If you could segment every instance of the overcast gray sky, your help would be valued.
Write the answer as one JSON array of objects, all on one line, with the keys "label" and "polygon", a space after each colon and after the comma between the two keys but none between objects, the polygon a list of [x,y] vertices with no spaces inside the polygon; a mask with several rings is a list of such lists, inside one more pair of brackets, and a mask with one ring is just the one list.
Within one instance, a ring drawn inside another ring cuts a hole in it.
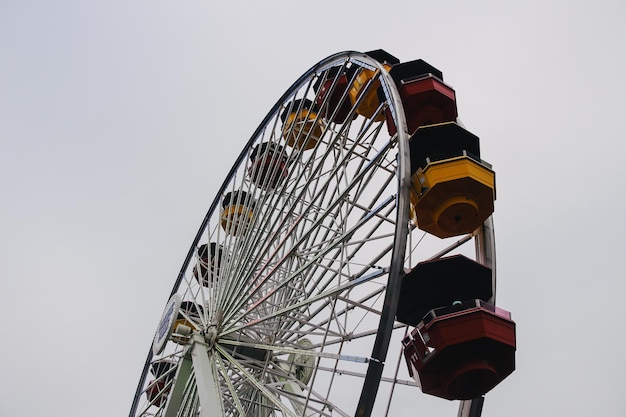
[{"label": "overcast gray sky", "polygon": [[[126,416],[162,308],[201,220],[233,161],[269,109],[296,78],[319,60],[338,51],[384,49],[404,61],[422,58],[443,71],[446,82],[456,89],[460,117],[468,129],[481,138],[481,157],[493,165],[497,175],[496,232],[499,305],[511,311],[518,327],[517,371],[487,396],[483,416],[623,416],[623,377],[626,372],[625,297],[623,222],[626,135],[623,130],[626,63],[624,52],[626,5],[623,1],[421,1],[215,2],[195,0],[24,1],[0,0],[0,315],[1,341],[0,416]],[[455,416],[447,401],[433,402],[416,390],[414,409],[427,407],[429,416]]]}]

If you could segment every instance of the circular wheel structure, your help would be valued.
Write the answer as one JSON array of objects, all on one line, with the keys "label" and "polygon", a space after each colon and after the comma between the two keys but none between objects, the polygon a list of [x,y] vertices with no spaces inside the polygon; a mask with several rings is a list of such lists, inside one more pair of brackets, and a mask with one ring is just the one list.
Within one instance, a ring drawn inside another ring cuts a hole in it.
[{"label": "circular wheel structure", "polygon": [[[349,416],[390,415],[390,398],[397,386],[409,386],[414,396],[418,392],[401,359],[400,340],[408,333],[408,326],[395,320],[402,277],[418,260],[446,254],[450,239],[436,238],[414,227],[410,212],[411,167],[409,142],[402,99],[385,61],[364,53],[344,52],[324,59],[300,77],[268,113],[236,161],[202,223],[179,273],[150,351],[130,410],[130,416]],[[378,393],[387,397],[373,405]]]}]

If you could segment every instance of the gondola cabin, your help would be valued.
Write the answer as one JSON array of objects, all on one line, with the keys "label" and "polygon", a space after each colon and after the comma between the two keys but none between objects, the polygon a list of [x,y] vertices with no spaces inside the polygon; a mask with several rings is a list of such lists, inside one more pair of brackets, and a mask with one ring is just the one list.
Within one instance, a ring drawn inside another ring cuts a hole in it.
[{"label": "gondola cabin", "polygon": [[236,235],[245,231],[253,223],[254,207],[254,202],[252,198],[248,193],[241,191],[235,191],[233,192],[228,192],[224,197],[222,201],[222,210],[220,220],[221,225],[225,232],[232,235]]},{"label": "gondola cabin", "polygon": [[483,301],[489,301],[493,295],[493,276],[492,269],[461,254],[420,262],[402,277],[400,293],[396,315],[397,321],[413,326],[417,326],[431,310],[460,301],[479,299]]},{"label": "gondola cabin", "polygon": [[169,392],[171,389],[171,381],[167,381],[162,379],[160,380],[151,380],[148,385],[145,392],[147,397],[150,404],[156,407],[160,407],[164,405],[168,398]]},{"label": "gondola cabin", "polygon": [[405,359],[410,373],[424,393],[451,400],[467,400],[479,397],[490,390],[512,373],[515,368],[515,352],[516,348],[515,323],[511,320],[510,313],[480,300],[474,300],[432,310],[424,320],[402,341]]},{"label": "gondola cabin", "polygon": [[453,122],[424,126],[417,129],[410,139],[412,186],[410,194],[412,216],[414,221],[420,229],[441,238],[449,237],[473,232],[493,213],[495,196],[495,174],[491,169],[490,165],[480,159],[479,141],[477,137]]},{"label": "gondola cabin", "polygon": [[208,245],[204,244],[200,245],[197,250],[197,262],[193,269],[193,275],[197,282],[205,287],[209,287],[210,285],[218,275],[223,255],[223,248],[215,242],[213,242]]},{"label": "gondola cabin", "polygon": [[150,372],[158,379],[169,379],[167,380],[173,379],[175,373],[176,363],[171,360],[167,359],[161,359],[153,362],[150,366]]},{"label": "gondola cabin", "polygon": [[174,329],[172,336],[172,341],[179,344],[186,344],[190,337],[191,332],[197,330],[201,320],[202,308],[193,301],[183,301],[180,305],[179,312],[173,327]]},{"label": "gondola cabin", "polygon": [[248,174],[252,182],[263,189],[270,190],[276,188],[288,176],[287,163],[287,158],[284,148],[277,144],[269,142],[264,142],[254,147],[250,155],[250,166],[248,170]]},{"label": "gondola cabin", "polygon": [[[360,68],[352,84],[349,92],[351,102],[353,106],[357,104],[356,112],[364,117],[369,119],[374,118],[375,121],[381,121],[385,120],[385,111],[377,112],[382,102],[379,97],[381,85],[379,79],[373,79],[377,76],[376,71],[364,68]],[[387,52],[383,50],[373,50],[365,54],[381,63],[388,72],[395,64],[399,63],[398,59]]]},{"label": "gondola cabin", "polygon": [[314,83],[314,89],[316,92],[316,98],[315,102],[321,113],[324,118],[340,124],[344,123],[350,113],[352,106],[347,92],[349,82],[345,67],[332,67],[320,78]]},{"label": "gondola cabin", "polygon": [[314,148],[324,132],[325,126],[322,117],[318,115],[318,110],[312,101],[308,99],[298,99],[288,104],[281,114],[282,128],[282,134],[286,141],[287,145],[293,148],[307,150]]},{"label": "gondola cabin", "polygon": [[148,386],[146,389],[146,394],[149,401],[155,406],[159,407],[163,405],[167,399],[171,387],[171,383],[174,378],[176,369],[176,365],[173,361],[165,359],[154,361],[150,366],[150,372],[154,375],[155,379],[149,382]]},{"label": "gondola cabin", "polygon": [[[443,82],[443,76],[441,71],[421,59],[395,65],[389,71],[401,96],[408,131],[411,135],[420,126],[456,121],[458,115],[455,91]],[[387,116],[389,135],[394,135],[397,130],[389,111]]]}]

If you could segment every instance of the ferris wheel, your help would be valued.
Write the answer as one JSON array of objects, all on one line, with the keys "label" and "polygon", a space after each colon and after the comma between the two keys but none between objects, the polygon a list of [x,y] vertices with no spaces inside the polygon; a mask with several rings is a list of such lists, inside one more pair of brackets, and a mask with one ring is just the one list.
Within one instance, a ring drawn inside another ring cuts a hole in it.
[{"label": "ferris wheel", "polygon": [[[480,159],[479,140],[458,122],[455,93],[438,69],[421,60],[402,63],[382,49],[365,53],[344,52],[326,58],[304,73],[274,105],[241,152],[208,210],[177,277],[148,354],[132,404],[129,417],[218,416],[391,416],[403,390],[460,400],[459,415],[480,415],[483,395],[514,370],[514,325],[508,312],[495,307],[495,246],[491,216],[495,195],[495,177],[490,165]],[[461,338],[448,336],[461,328],[473,330]]]}]

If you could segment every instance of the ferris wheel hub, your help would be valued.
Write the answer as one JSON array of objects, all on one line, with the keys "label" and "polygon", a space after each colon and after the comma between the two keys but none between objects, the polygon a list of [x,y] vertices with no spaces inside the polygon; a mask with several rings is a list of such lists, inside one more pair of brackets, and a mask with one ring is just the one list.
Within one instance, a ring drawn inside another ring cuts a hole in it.
[{"label": "ferris wheel hub", "polygon": [[218,335],[217,328],[214,326],[209,326],[205,333],[204,334],[204,340],[205,340],[207,344],[209,349],[212,349],[217,339],[217,333]]}]

